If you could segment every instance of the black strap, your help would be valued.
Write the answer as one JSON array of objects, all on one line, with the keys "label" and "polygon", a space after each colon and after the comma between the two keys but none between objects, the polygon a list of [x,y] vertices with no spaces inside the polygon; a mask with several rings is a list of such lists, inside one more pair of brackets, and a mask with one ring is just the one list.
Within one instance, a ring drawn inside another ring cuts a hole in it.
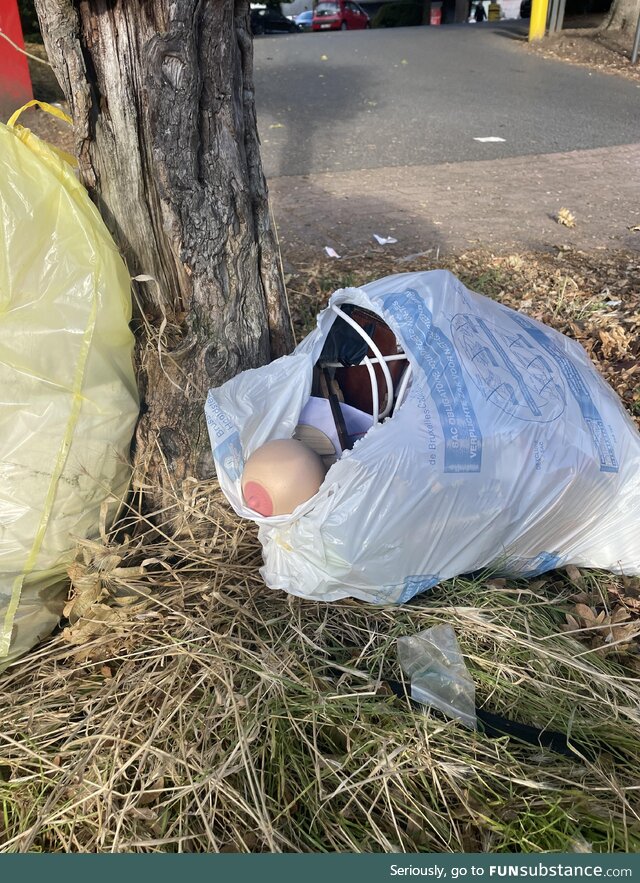
[{"label": "black strap", "polygon": [[352,449],[353,443],[348,434],[342,410],[340,406],[340,402],[334,388],[335,380],[335,369],[322,367],[322,376],[327,389],[325,394],[329,401],[338,437],[342,450]]},{"label": "black strap", "polygon": [[[538,745],[573,759],[577,760],[581,754],[591,760],[595,760],[599,754],[593,747],[578,743],[574,743],[572,748],[566,735],[557,731],[537,728],[530,725],[520,723],[482,709],[476,709],[476,716],[484,734],[491,738],[500,738],[506,736],[534,745]],[[408,698],[414,707],[419,708],[425,707],[414,700],[407,693],[403,684],[393,680],[384,681],[398,698]]]},{"label": "black strap", "polygon": [[[597,760],[599,752],[595,747],[577,742],[570,743],[566,734],[557,731],[537,728],[530,725],[520,723],[482,709],[475,709],[480,731],[490,738],[502,738],[506,736],[530,744],[540,746],[577,761],[583,757],[591,761]],[[409,701],[414,708],[424,710],[425,706],[413,699],[407,691],[404,684],[392,679],[385,679],[382,683],[388,687],[395,697]],[[334,676],[341,677],[345,674],[344,670],[329,665],[327,670]],[[439,713],[435,708],[433,713]]]}]

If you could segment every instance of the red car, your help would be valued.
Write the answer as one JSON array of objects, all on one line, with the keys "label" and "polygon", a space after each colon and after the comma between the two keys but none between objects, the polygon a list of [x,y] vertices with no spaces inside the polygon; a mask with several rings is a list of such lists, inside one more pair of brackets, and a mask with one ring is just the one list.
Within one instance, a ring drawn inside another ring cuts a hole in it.
[{"label": "red car", "polygon": [[371,27],[369,16],[358,4],[349,0],[326,0],[318,3],[313,12],[312,31],[331,30],[342,30],[363,29]]}]

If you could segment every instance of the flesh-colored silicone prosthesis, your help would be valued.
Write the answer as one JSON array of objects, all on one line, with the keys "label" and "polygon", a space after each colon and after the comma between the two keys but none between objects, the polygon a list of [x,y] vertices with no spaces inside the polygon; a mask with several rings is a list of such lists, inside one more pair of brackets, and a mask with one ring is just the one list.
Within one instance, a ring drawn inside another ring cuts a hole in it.
[{"label": "flesh-colored silicone prosthesis", "polygon": [[298,506],[316,494],[325,478],[326,470],[321,458],[303,443],[294,439],[282,439],[269,442],[257,449],[247,460],[242,477],[242,493],[247,506],[259,514],[266,517],[291,513]]}]

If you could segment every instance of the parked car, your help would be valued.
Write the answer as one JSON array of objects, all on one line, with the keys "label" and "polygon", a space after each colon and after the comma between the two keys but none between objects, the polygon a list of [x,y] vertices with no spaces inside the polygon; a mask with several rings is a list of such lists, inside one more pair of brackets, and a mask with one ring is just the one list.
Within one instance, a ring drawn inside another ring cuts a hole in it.
[{"label": "parked car", "polygon": [[295,17],[295,21],[298,26],[304,31],[311,31],[312,28],[313,12],[312,10],[308,10],[301,13]]},{"label": "parked car", "polygon": [[251,23],[251,28],[253,35],[259,35],[269,33],[292,33],[302,31],[296,22],[289,19],[278,10],[272,7],[253,7],[251,11],[250,19]]},{"label": "parked car", "polygon": [[312,31],[331,30],[341,30],[362,29],[371,27],[370,19],[367,13],[356,3],[351,0],[326,0],[318,3],[313,13],[312,26]]}]

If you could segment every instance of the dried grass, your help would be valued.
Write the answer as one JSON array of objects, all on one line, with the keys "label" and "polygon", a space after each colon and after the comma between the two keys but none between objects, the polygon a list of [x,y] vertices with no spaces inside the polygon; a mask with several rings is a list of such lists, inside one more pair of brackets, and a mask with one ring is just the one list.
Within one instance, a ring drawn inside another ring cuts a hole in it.
[{"label": "dried grass", "polygon": [[[74,587],[65,629],[0,678],[3,723],[0,735],[0,848],[5,852],[304,851],[638,851],[640,847],[637,753],[640,701],[634,640],[605,654],[592,642],[593,631],[607,624],[570,618],[578,605],[608,609],[639,589],[638,583],[601,574],[554,573],[528,584],[485,577],[453,580],[403,608],[376,608],[349,600],[325,606],[267,590],[259,577],[260,551],[254,526],[234,517],[215,485],[187,481],[173,510],[148,520],[133,499],[113,532],[81,545],[70,572]],[[482,707],[527,723],[567,733],[575,755],[566,757],[507,738],[492,739],[413,708],[390,693],[384,679],[400,677],[394,640],[439,622],[454,623]],[[509,265],[484,261],[485,289],[498,286],[509,300]],[[305,275],[304,288],[315,309],[329,287],[318,281],[322,270]],[[182,526],[170,537],[160,526],[180,517]],[[474,276],[472,258],[457,262]],[[304,286],[301,274],[290,285]]]}]

